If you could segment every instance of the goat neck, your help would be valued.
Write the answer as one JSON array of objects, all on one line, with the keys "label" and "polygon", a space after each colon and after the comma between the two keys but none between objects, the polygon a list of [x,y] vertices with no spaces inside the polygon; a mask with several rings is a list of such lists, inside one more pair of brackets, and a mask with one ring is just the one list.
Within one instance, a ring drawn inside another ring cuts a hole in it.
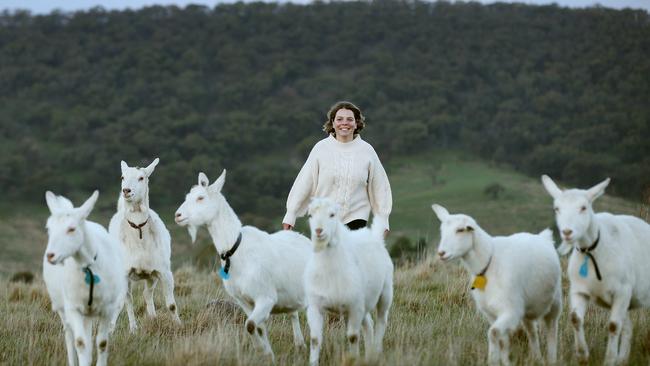
[{"label": "goat neck", "polygon": [[312,238],[312,241],[316,247],[320,247],[322,249],[315,250],[314,254],[317,255],[325,254],[325,257],[330,257],[331,251],[340,252],[345,256],[345,248],[342,248],[340,244],[343,240],[342,237],[347,234],[346,230],[348,230],[342,222],[339,222],[335,226],[330,236],[328,237],[326,242],[317,242],[315,238]]},{"label": "goat neck", "polygon": [[149,198],[148,189],[147,189],[144,200],[133,202],[125,201],[121,194],[118,203],[118,211],[123,211],[126,219],[137,224],[144,222],[149,219]]},{"label": "goat neck", "polygon": [[213,218],[209,223],[207,227],[216,248],[219,253],[224,253],[232,248],[242,228],[241,222],[233,210],[229,205],[223,196],[218,197],[218,202],[215,214]]},{"label": "goat neck", "polygon": [[472,234],[472,248],[463,255],[462,261],[468,271],[475,275],[480,273],[485,270],[492,257],[494,254],[494,245],[492,242],[492,238],[487,233],[477,226]]},{"label": "goat neck", "polygon": [[587,249],[592,246],[598,237],[599,233],[599,226],[596,219],[596,216],[592,214],[591,220],[587,229],[583,236],[576,240],[575,244],[577,248]]},{"label": "goat neck", "polygon": [[87,234],[87,230],[85,221],[79,226],[82,231],[84,238],[80,248],[76,253],[71,256],[74,260],[74,261],[78,263],[80,267],[85,267],[90,265],[94,263],[97,255],[97,249],[95,245],[89,238]]}]

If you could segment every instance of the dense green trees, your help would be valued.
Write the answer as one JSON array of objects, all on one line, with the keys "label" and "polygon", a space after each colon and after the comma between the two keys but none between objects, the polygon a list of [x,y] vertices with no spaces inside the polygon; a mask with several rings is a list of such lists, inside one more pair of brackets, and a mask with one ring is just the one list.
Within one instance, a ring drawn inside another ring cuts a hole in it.
[{"label": "dense green trees", "polygon": [[37,17],[24,12],[0,14],[0,188],[6,198],[40,200],[45,188],[59,191],[101,189],[115,192],[120,158],[134,165],[158,156],[162,159],[153,189],[159,200],[175,203],[201,170],[215,177],[223,167],[230,169],[229,180],[237,185],[230,196],[240,213],[261,211],[279,216],[291,182],[318,133],[328,106],[341,98],[357,102],[367,115],[368,127],[364,134],[384,157],[436,147],[460,147],[535,175],[546,173],[576,185],[587,186],[607,176],[613,177],[612,192],[637,198],[650,181],[650,16],[642,11],[595,8],[573,10],[552,6],[455,4],[381,0],[372,2],[316,3],[305,5],[255,3],[183,8],[154,6],[135,11],[108,11],[101,8],[70,14],[57,12]]}]

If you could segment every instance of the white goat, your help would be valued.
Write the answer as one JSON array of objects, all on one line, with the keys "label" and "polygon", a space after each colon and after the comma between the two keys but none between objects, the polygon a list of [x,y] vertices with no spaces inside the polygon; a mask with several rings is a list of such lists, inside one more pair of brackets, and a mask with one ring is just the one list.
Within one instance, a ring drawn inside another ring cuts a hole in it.
[{"label": "white goat", "polygon": [[123,161],[121,162],[122,182],[116,213],[112,218],[109,225],[109,233],[120,240],[125,250],[125,267],[129,280],[128,294],[126,304],[130,330],[132,333],[137,327],[132,302],[131,288],[134,281],[145,280],[144,298],[148,315],[152,317],[156,316],[153,295],[158,280],[162,281],[166,306],[172,313],[175,321],[180,323],[177,306],[174,296],[174,281],[171,269],[171,238],[169,232],[156,212],[149,207],[149,179],[159,161],[157,157],[150,165],[145,168],[130,167]]},{"label": "white goat", "polygon": [[494,365],[501,363],[505,365],[510,364],[510,338],[515,330],[522,325],[528,336],[530,349],[537,360],[542,359],[537,330],[538,320],[543,319],[547,333],[547,361],[551,364],[555,364],[557,360],[558,321],[562,306],[561,281],[561,269],[558,256],[554,248],[551,230],[547,229],[538,234],[520,233],[505,237],[492,237],[479,226],[473,218],[460,214],[451,215],[444,207],[434,204],[432,208],[441,222],[441,239],[438,251],[439,257],[445,262],[459,258],[472,277],[472,295],[478,308],[491,323],[488,333],[489,348],[488,363]]},{"label": "white goat", "polygon": [[52,304],[52,310],[58,313],[64,326],[66,346],[69,365],[90,365],[92,358],[92,337],[93,323],[98,322],[96,339],[97,353],[97,365],[106,365],[108,357],[108,338],[123,307],[127,286],[127,280],[124,272],[122,250],[119,244],[101,225],[86,220],[94,206],[98,196],[97,190],[81,207],[75,208],[69,200],[61,196],[56,196],[48,190],[45,196],[51,215],[47,220],[48,242],[43,262],[43,276]]},{"label": "white goat", "polygon": [[[337,205],[329,199],[315,197],[310,204],[308,210],[314,253],[308,263],[305,272],[305,285],[308,302],[307,317],[310,330],[310,365],[318,364],[320,349],[323,342],[323,320],[326,311],[347,314],[347,336],[353,354],[358,355],[359,349],[358,344],[360,328],[362,329],[367,361],[373,352],[379,354],[382,350],[382,342],[393,297],[393,265],[384,243],[383,235],[385,227],[378,223],[385,220],[373,220],[372,229],[365,228],[353,231],[349,230],[339,219]],[[377,310],[377,327],[373,336],[373,322],[369,312]]]},{"label": "white goat", "polygon": [[608,325],[609,335],[604,364],[611,365],[626,362],[629,356],[632,331],[632,324],[627,310],[650,306],[650,225],[639,218],[625,215],[613,215],[609,213],[593,213],[592,202],[601,195],[609,183],[609,178],[587,190],[573,189],[563,191],[545,174],[542,179],[545,188],[553,198],[557,226],[563,241],[563,246],[571,246],[575,248],[570,257],[567,269],[570,282],[571,322],[574,328],[576,354],[579,362],[587,362],[589,357],[583,326],[585,312],[591,299],[599,305],[612,310]]},{"label": "white goat", "polygon": [[270,234],[251,226],[243,226],[221,192],[225,182],[226,172],[225,170],[211,186],[206,175],[200,172],[198,176],[198,185],[194,186],[186,196],[184,203],[176,211],[175,220],[178,225],[187,227],[194,243],[198,227],[205,225],[222,260],[222,269],[220,273],[225,289],[235,300],[247,315],[245,327],[265,353],[274,359],[265,324],[270,314],[289,313],[291,317],[295,346],[304,346],[298,315],[298,311],[305,308],[306,303],[302,279],[306,262],[310,254],[310,241],[305,237],[293,231],[282,231]]}]

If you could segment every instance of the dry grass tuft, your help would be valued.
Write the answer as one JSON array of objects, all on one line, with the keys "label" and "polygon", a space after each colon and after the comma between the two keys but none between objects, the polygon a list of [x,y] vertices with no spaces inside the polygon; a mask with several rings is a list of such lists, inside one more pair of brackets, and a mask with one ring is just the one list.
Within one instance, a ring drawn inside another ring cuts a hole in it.
[{"label": "dry grass tuft", "polygon": [[34,278],[34,274],[32,272],[26,271],[21,271],[16,273],[11,277],[10,282],[21,282],[29,284],[33,282]]},{"label": "dry grass tuft", "polygon": [[23,301],[25,297],[25,292],[24,288],[17,286],[11,288],[11,292],[8,299],[11,302],[16,302]]}]

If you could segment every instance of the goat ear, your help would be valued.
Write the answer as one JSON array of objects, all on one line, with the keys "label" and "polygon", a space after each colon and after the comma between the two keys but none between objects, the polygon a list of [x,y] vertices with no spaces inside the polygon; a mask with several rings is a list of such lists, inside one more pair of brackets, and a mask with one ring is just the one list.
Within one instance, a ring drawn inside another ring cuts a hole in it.
[{"label": "goat ear", "polygon": [[201,172],[200,172],[198,176],[198,185],[203,187],[207,188],[209,184],[209,180],[205,173]]},{"label": "goat ear", "polygon": [[334,203],[333,206],[334,211],[337,216],[338,216],[341,211],[341,205],[337,204],[339,203]]},{"label": "goat ear", "polygon": [[221,192],[222,189],[224,185],[226,176],[226,169],[224,169],[219,177],[211,186],[210,184],[209,190],[212,192]]},{"label": "goat ear", "polygon": [[197,233],[197,226],[192,225],[188,225],[187,228],[188,228],[188,232],[191,238],[191,243],[194,244],[196,239]]},{"label": "goat ear", "polygon": [[58,205],[58,201],[55,194],[51,191],[47,191],[45,194],[46,202],[51,214],[54,214],[56,210],[57,211],[59,207]]},{"label": "goat ear", "polygon": [[58,205],[59,209],[73,209],[74,207],[71,201],[65,197],[61,196],[57,196]]},{"label": "goat ear", "polygon": [[158,164],[159,162],[159,158],[155,158],[153,162],[148,166],[145,168],[144,169],[147,176],[148,177],[152,174],[155,168]]},{"label": "goat ear", "polygon": [[607,179],[587,190],[587,194],[591,202],[592,202],[603,194],[606,188],[610,182],[610,178],[607,178]]},{"label": "goat ear", "polygon": [[96,189],[91,196],[77,209],[77,213],[81,219],[86,219],[89,215],[94,207],[95,204],[98,198],[99,193]]},{"label": "goat ear", "polygon": [[445,221],[448,217],[449,216],[449,212],[442,206],[437,204],[433,204],[432,207],[433,210],[441,222]]},{"label": "goat ear", "polygon": [[562,192],[555,183],[550,177],[546,175],[542,175],[541,179],[544,187],[551,197],[556,198],[562,193]]},{"label": "goat ear", "polygon": [[125,171],[125,170],[129,168],[128,164],[124,161],[122,159],[121,164],[121,169],[123,175]]}]

